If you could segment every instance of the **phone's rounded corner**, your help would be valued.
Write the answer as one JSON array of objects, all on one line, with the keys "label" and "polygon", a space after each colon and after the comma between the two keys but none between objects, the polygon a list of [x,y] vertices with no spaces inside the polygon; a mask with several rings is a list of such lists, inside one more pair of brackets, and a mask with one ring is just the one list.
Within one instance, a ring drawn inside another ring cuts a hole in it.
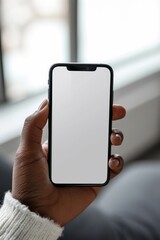
[{"label": "phone's rounded corner", "polygon": [[49,84],[52,78],[52,73],[53,69],[59,66],[62,66],[64,64],[62,63],[55,63],[51,65],[49,69]]},{"label": "phone's rounded corner", "polygon": [[110,71],[113,77],[114,72],[113,68],[109,65],[107,65],[107,66]]},{"label": "phone's rounded corner", "polygon": [[50,178],[50,180],[51,184],[55,186],[55,187],[59,187],[63,186],[63,185],[56,183]]},{"label": "phone's rounded corner", "polygon": [[101,63],[98,65],[97,66],[105,67],[105,68],[109,69],[109,70],[111,73],[112,76],[114,73],[113,67],[111,65],[103,63]]},{"label": "phone's rounded corner", "polygon": [[98,185],[101,187],[105,186],[109,183],[110,179],[110,172],[108,167],[108,171],[107,176],[104,182]]},{"label": "phone's rounded corner", "polygon": [[49,71],[52,71],[55,67],[60,66],[63,64],[61,63],[55,63],[51,65],[49,69]]},{"label": "phone's rounded corner", "polygon": [[110,177],[108,176],[105,182],[101,185],[102,187],[107,185],[109,183],[110,179]]},{"label": "phone's rounded corner", "polygon": [[49,172],[49,179],[51,183],[52,184],[56,186],[58,184],[54,183],[54,182],[51,175],[51,172]]}]

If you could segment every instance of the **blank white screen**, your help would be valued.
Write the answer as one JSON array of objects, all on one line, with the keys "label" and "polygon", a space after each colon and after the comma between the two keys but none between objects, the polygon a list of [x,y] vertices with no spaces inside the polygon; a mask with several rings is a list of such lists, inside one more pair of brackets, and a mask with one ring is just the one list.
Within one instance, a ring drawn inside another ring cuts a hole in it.
[{"label": "blank white screen", "polygon": [[104,67],[99,67],[94,71],[68,71],[66,67],[55,67],[52,74],[52,119],[52,165],[51,163],[52,172],[51,176],[54,183],[65,184],[100,184],[105,183],[108,173],[108,145],[109,123],[110,79],[110,70]]}]

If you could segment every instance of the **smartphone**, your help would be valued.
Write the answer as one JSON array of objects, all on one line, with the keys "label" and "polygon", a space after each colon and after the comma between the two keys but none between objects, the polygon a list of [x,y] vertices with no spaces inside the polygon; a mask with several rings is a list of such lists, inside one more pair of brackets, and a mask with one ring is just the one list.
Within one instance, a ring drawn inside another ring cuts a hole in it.
[{"label": "smartphone", "polygon": [[92,64],[63,63],[59,64],[56,64],[51,67],[49,73],[49,158],[49,172],[51,181],[55,184],[66,186],[70,185],[87,186],[101,186],[106,184],[109,177],[108,160],[110,156],[111,147],[110,140],[112,117],[113,82],[113,70],[109,65],[101,64]]}]

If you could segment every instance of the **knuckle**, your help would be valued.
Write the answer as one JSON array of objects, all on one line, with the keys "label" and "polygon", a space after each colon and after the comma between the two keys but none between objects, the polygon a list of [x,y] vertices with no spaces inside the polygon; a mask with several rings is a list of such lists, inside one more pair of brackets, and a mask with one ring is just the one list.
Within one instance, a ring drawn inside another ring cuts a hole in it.
[{"label": "knuckle", "polygon": [[24,122],[24,127],[30,126],[31,125],[35,123],[35,119],[36,113],[35,115],[36,111],[34,114],[32,114],[27,117],[26,118]]},{"label": "knuckle", "polygon": [[27,125],[31,123],[33,119],[33,115],[29,115],[31,116],[28,116],[25,120],[24,124]]}]

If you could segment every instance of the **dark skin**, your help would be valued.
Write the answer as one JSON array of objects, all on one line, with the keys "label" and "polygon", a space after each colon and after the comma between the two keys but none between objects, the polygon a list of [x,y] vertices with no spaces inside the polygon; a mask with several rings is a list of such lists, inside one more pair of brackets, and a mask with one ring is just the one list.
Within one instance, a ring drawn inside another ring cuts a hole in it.
[{"label": "dark skin", "polygon": [[[48,114],[48,102],[46,99],[40,106],[37,111],[26,119],[24,124],[19,147],[17,151],[13,169],[12,196],[23,204],[27,205],[31,211],[38,213],[41,217],[46,217],[53,220],[62,226],[63,226],[69,222],[83,211],[94,200],[101,189],[101,187],[69,187],[59,188],[53,185],[50,181],[48,171],[47,154],[48,156],[48,146],[47,142],[42,145],[41,143],[42,133],[43,129],[47,122]],[[110,179],[120,173],[123,167],[123,160],[120,156],[116,155],[111,157],[109,161]],[[122,119],[125,115],[125,110],[122,106],[114,105],[113,108],[113,113],[112,120],[117,120]],[[117,132],[113,130],[111,137],[111,141],[113,145],[120,145],[123,140],[123,134],[119,131]]]}]

